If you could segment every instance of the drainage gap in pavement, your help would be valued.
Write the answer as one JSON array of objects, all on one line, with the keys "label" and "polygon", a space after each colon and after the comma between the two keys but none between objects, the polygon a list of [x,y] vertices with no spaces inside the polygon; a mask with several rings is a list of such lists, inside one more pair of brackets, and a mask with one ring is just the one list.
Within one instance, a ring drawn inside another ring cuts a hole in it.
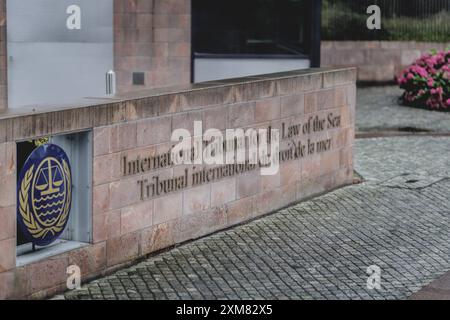
[{"label": "drainage gap in pavement", "polygon": [[427,133],[432,132],[431,130],[406,126],[408,127],[401,127],[397,129],[400,132],[417,133]]},{"label": "drainage gap in pavement", "polygon": [[403,174],[390,179],[380,183],[381,186],[390,188],[411,189],[423,189],[428,187],[443,180],[448,179],[445,177],[434,176],[430,175],[415,174],[406,173],[408,174]]}]

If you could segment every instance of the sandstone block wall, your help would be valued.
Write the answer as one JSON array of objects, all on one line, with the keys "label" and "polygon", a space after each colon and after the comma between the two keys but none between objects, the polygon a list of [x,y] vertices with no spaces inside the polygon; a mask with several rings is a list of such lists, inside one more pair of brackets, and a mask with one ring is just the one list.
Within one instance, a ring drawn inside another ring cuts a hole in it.
[{"label": "sandstone block wall", "polygon": [[[118,91],[123,92],[155,87],[168,86],[190,83],[191,69],[191,0],[114,0],[114,52]],[[144,85],[133,85],[133,72],[144,73]]]},{"label": "sandstone block wall", "polygon": [[428,52],[433,49],[443,50],[450,45],[450,43],[435,43],[403,41],[322,41],[321,57],[322,67],[345,67],[354,66],[358,68],[358,74],[357,79],[361,82],[393,82],[401,72],[423,54]]},{"label": "sandstone block wall", "polygon": [[[307,198],[351,183],[353,178],[353,155],[356,87],[356,69],[314,69],[191,86],[141,92],[114,100],[87,100],[85,105],[36,112],[18,109],[11,113],[0,115],[0,276],[0,298],[42,298],[64,290],[67,278],[66,269],[69,265],[76,264],[81,267],[84,281],[108,272],[151,253],[258,217]],[[93,241],[84,247],[16,268],[16,142],[27,139],[86,130],[93,131],[92,225]],[[173,146],[170,137],[172,130],[180,128],[192,129],[194,120],[203,120],[203,131],[213,127],[222,130],[236,128],[276,128],[282,132],[280,170],[273,176],[262,176],[257,168],[239,171],[234,174],[196,184],[190,178],[186,185],[173,192],[142,196],[139,181],[151,181],[155,176],[161,180],[210,169],[201,165],[166,166],[135,172],[125,165],[135,159],[163,155]],[[310,130],[296,132],[295,128],[304,128],[307,123],[311,124]],[[292,150],[297,150],[297,156],[293,156]],[[309,152],[313,144],[316,151]]]}]

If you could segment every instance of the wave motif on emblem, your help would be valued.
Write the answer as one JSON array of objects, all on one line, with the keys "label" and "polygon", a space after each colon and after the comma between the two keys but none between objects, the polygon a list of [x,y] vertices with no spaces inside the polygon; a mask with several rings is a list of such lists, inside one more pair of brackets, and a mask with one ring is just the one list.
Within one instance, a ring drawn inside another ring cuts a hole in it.
[{"label": "wave motif on emblem", "polygon": [[32,187],[33,205],[33,209],[40,224],[46,227],[52,226],[59,218],[62,213],[63,213],[66,196],[66,185],[61,164],[57,159],[49,157],[42,161],[36,171],[36,172]]}]

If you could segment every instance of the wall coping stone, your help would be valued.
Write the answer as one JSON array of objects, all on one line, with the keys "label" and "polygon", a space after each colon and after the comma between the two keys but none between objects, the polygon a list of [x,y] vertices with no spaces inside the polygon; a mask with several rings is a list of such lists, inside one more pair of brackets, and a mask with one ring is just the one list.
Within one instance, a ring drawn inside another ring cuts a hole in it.
[{"label": "wall coping stone", "polygon": [[[173,113],[193,110],[217,104],[229,104],[254,100],[249,97],[253,95],[245,89],[254,90],[255,86],[275,85],[269,95],[278,96],[289,94],[286,90],[296,92],[303,92],[319,90],[331,86],[352,84],[356,82],[357,68],[353,67],[329,67],[325,68],[314,68],[246,77],[144,90],[121,94],[114,96],[88,97],[62,105],[38,105],[12,109],[0,110],[0,142],[18,141],[35,137],[87,130],[93,128],[142,119]],[[290,81],[301,80],[310,77],[322,77],[314,85],[309,82],[304,84],[300,83],[281,89],[279,84],[283,81]],[[230,89],[243,90],[246,94],[244,99]],[[204,94],[202,102],[201,95],[208,92],[212,94],[206,98]],[[182,96],[187,99],[180,101]]]}]

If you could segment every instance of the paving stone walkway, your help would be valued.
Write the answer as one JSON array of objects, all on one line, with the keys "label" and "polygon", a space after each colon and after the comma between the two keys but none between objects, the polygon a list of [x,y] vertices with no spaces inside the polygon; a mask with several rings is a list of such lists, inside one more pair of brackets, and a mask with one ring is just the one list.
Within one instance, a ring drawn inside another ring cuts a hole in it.
[{"label": "paving stone walkway", "polygon": [[398,105],[398,99],[401,95],[403,91],[395,86],[383,86],[381,87],[374,87],[358,88],[356,126],[358,131],[363,132],[372,131],[384,131],[388,130],[397,131],[407,131],[413,129],[439,133],[450,132],[450,113],[423,110],[415,108],[406,107]]},{"label": "paving stone walkway", "polygon": [[[361,184],[347,187],[281,211],[251,223],[189,243],[84,286],[81,290],[66,293],[65,299],[405,299],[450,270],[449,214],[450,210],[450,138],[414,137],[357,140],[355,169],[368,181]],[[381,290],[367,288],[367,267],[375,265],[381,268]]]}]

